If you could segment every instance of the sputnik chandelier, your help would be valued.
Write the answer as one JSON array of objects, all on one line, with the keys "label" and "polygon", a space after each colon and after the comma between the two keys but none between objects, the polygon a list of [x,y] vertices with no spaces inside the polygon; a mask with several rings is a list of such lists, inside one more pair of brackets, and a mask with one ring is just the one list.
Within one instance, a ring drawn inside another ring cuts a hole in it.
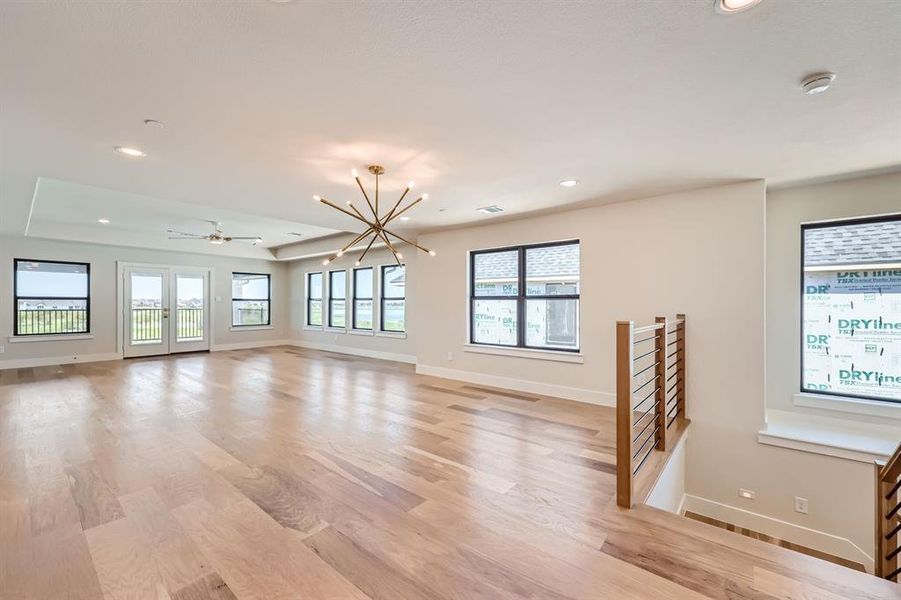
[{"label": "sputnik chandelier", "polygon": [[371,220],[353,205],[352,200],[346,203],[350,210],[345,209],[318,195],[313,197],[315,201],[325,204],[367,225],[367,229],[358,235],[335,254],[323,261],[323,265],[327,265],[337,258],[341,257],[356,244],[364,240],[371,235],[371,239],[354,265],[359,266],[374,243],[380,239],[393,254],[395,259],[400,267],[403,256],[395,247],[390,238],[410,245],[432,256],[437,255],[433,250],[429,250],[387,229],[387,225],[408,211],[420,202],[428,199],[428,194],[423,194],[415,200],[398,210],[407,195],[414,186],[413,181],[409,182],[400,197],[390,210],[380,215],[379,182],[379,176],[385,173],[384,167],[377,165],[369,165],[368,170],[375,178],[374,205],[361,182],[357,170],[352,170],[352,174],[365,200],[372,215]]}]

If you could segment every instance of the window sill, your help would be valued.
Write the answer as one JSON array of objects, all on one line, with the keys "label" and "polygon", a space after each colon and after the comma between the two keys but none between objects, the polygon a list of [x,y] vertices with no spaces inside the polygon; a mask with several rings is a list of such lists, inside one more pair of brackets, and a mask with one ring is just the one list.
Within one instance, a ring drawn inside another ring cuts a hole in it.
[{"label": "window sill", "polygon": [[346,328],[336,327],[330,327],[325,327],[324,331],[330,333],[340,334],[344,334],[348,333]]},{"label": "window sill", "polygon": [[55,335],[41,335],[13,336],[8,338],[9,343],[49,342],[54,341],[91,340],[96,337],[92,334],[57,334]]},{"label": "window sill", "polygon": [[355,335],[369,336],[373,336],[374,334],[372,330],[355,329],[351,329],[348,333]]},{"label": "window sill", "polygon": [[839,412],[880,417],[901,420],[901,403],[893,403],[847,397],[817,394],[808,392],[804,392],[793,395],[793,402],[795,406],[828,410]]},{"label": "window sill", "polygon": [[323,326],[309,325],[305,325],[304,327],[303,325],[303,330],[312,331],[316,331],[321,332],[324,330]]},{"label": "window sill", "polygon": [[272,330],[273,326],[270,325],[266,326],[231,326],[229,331],[251,331]]},{"label": "window sill", "polygon": [[510,348],[478,344],[464,344],[464,351],[467,352],[496,355],[551,361],[569,363],[575,363],[580,364],[584,363],[584,356],[579,352],[571,352],[525,348]]},{"label": "window sill", "polygon": [[762,444],[780,447],[872,464],[876,460],[885,460],[894,450],[901,435],[901,426],[895,426],[857,422],[842,419],[778,410],[768,410],[766,427],[758,433],[758,441]]},{"label": "window sill", "polygon": [[380,331],[375,333],[375,336],[380,337],[392,338],[401,339],[406,339],[407,337],[406,332],[398,332]]}]

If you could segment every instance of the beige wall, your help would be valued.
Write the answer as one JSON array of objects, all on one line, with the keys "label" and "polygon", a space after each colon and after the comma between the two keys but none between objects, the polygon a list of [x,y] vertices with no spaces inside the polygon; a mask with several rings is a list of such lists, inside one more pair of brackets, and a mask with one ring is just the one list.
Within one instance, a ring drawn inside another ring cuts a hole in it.
[{"label": "beige wall", "polygon": [[[898,176],[776,192],[769,200],[771,214],[767,217],[764,183],[758,181],[422,236],[421,243],[438,251],[436,259],[422,259],[414,294],[420,309],[412,316],[418,333],[417,362],[420,371],[474,379],[502,377],[540,391],[550,384],[592,401],[611,401],[614,390],[614,322],[623,318],[646,324],[654,315],[684,312],[688,315],[689,372],[688,379],[689,416],[694,420],[687,451],[686,492],[703,501],[692,506],[734,519],[740,510],[764,516],[753,521],[789,537],[807,528],[823,533],[802,538],[813,546],[823,541],[826,548],[862,560],[851,544],[872,552],[872,472],[864,463],[759,444],[757,437],[765,422],[765,390],[788,402],[797,382],[798,226],[801,220],[882,212],[898,197]],[[467,352],[467,252],[476,249],[575,238],[581,238],[582,267],[581,332],[584,365]],[[810,504],[809,515],[794,512],[794,496],[806,497]],[[755,501],[738,497],[740,486],[758,492]],[[771,316],[781,327],[766,325]],[[806,206],[792,205],[791,197]],[[765,365],[774,373],[767,379]]]},{"label": "beige wall", "polygon": [[[778,456],[757,444],[756,436],[764,422],[764,299],[765,189],[762,180],[732,185],[473,228],[435,233],[421,238],[424,245],[438,250],[436,261],[423,264],[416,288],[417,303],[424,308],[415,316],[421,342],[416,349],[419,369],[455,369],[479,376],[498,375],[523,381],[558,384],[600,393],[597,399],[611,399],[615,389],[614,327],[617,320],[630,319],[645,325],[656,315],[687,313],[688,375],[688,413],[693,422],[687,453],[687,492],[734,506],[738,488],[756,486],[766,497],[786,483],[767,470],[779,470]],[[584,365],[465,352],[467,297],[467,250],[571,238],[581,239],[581,334]],[[783,487],[778,493],[781,503],[790,492]],[[762,468],[761,460],[772,461]]]},{"label": "beige wall", "polygon": [[[715,422],[734,417],[737,409],[745,418],[762,422],[764,183],[757,181],[476,227],[440,232],[422,236],[422,244],[437,251],[436,258],[422,257],[416,290],[417,303],[422,309],[414,316],[421,338],[416,350],[419,368],[438,368],[564,386],[591,400],[612,403],[615,389],[614,322],[631,319],[642,325],[653,321],[653,316],[687,312],[689,337],[695,362],[689,385],[697,399],[698,418]],[[467,351],[467,254],[469,250],[577,238],[581,240],[581,342],[584,365],[474,353]],[[750,400],[725,408],[719,398],[737,387],[742,388],[742,397]],[[744,356],[740,361],[722,348],[731,348],[740,339]],[[733,387],[735,379],[749,383]]]},{"label": "beige wall", "polygon": [[[286,282],[287,266],[276,262],[161,251],[45,240],[32,238],[0,236],[0,346],[5,346],[5,352],[0,355],[0,369],[3,361],[19,361],[29,359],[116,354],[118,345],[117,320],[117,261],[158,264],[211,267],[213,271],[213,340],[215,345],[247,344],[284,339],[288,331],[289,297]],[[13,309],[12,304],[13,258],[83,261],[91,263],[91,328],[94,339],[82,340],[11,343]],[[248,271],[272,274],[272,330],[231,331],[231,271]],[[220,296],[221,302],[215,302],[215,296]]]},{"label": "beige wall", "polygon": [[[800,225],[805,222],[882,214],[901,211],[901,172],[770,191],[767,195],[766,388],[766,408],[836,418],[851,425],[854,421],[901,425],[896,419],[859,415],[794,406],[793,395],[799,391],[800,369]],[[744,507],[772,517],[846,538],[868,553],[872,553],[873,503],[873,467],[869,464],[797,451],[757,445],[748,472],[749,485],[758,486],[758,498],[752,505],[744,501]],[[809,515],[795,514],[792,503],[794,495],[810,499]],[[729,444],[724,435],[720,440],[711,441]]]},{"label": "beige wall", "polygon": [[[407,249],[403,249],[406,268],[406,332],[403,336],[380,334],[377,330],[371,333],[329,329],[328,327],[310,328],[306,326],[305,303],[306,295],[305,284],[307,272],[323,272],[326,281],[328,271],[341,270],[351,272],[360,253],[354,252],[337,259],[327,266],[322,265],[323,257],[300,260],[290,263],[288,272],[291,302],[290,326],[292,338],[301,345],[326,350],[359,354],[392,360],[415,362],[417,330],[412,321],[411,316],[417,308],[417,298],[411,292],[415,287],[418,260],[424,260]],[[385,249],[375,249],[368,252],[361,267],[375,267],[376,273],[380,265],[396,264],[391,253]],[[351,287],[351,278],[348,277],[348,307],[350,307]],[[378,305],[378,284],[376,284],[374,304]],[[327,312],[323,318],[327,325]]]}]

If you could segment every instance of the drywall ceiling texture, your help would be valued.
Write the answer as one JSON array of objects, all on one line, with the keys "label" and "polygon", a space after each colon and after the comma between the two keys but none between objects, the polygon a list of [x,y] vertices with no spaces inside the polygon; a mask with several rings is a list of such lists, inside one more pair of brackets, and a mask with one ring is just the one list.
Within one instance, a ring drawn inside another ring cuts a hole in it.
[{"label": "drywall ceiling texture", "polygon": [[[377,161],[388,167],[383,190],[390,197],[410,178],[431,195],[406,226],[426,228],[486,220],[475,208],[498,203],[511,215],[585,202],[620,200],[756,177],[775,183],[897,164],[901,97],[900,3],[894,2],[785,2],[766,0],[752,10],[727,17],[714,12],[712,0],[553,2],[382,3],[309,1],[285,3],[246,0],[230,2],[0,2],[1,228],[20,235],[24,229],[37,177],[42,176],[168,200],[189,202],[346,231],[354,221],[310,201],[312,194],[358,200],[348,169]],[[804,75],[825,68],[839,73],[833,89],[818,97],[803,96],[797,84]],[[112,151],[115,145],[137,145],[149,155],[133,161]],[[164,129],[143,126],[145,117],[164,121]],[[567,189],[556,184],[577,177],[582,185]]]}]

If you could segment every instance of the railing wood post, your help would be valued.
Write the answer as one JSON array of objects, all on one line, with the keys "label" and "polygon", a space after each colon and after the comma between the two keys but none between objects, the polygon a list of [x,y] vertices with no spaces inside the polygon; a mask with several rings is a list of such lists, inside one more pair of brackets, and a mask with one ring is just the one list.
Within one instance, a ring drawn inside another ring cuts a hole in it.
[{"label": "railing wood post", "polygon": [[893,481],[886,481],[883,473],[877,470],[877,528],[876,571],[878,576],[888,578],[895,574],[896,580],[899,561],[898,553],[889,558],[889,554],[897,547],[897,534],[893,536],[887,536],[893,528],[894,518],[885,518],[898,503],[897,489],[892,493],[894,485]]},{"label": "railing wood post", "polygon": [[666,407],[666,367],[667,321],[666,317],[655,317],[655,323],[663,324],[662,329],[655,330],[655,350],[654,359],[656,363],[655,373],[656,379],[655,404],[654,403],[656,436],[656,450],[665,451],[667,446],[666,441],[667,422]]},{"label": "railing wood post", "polygon": [[682,372],[676,378],[682,380],[677,387],[678,401],[679,407],[676,414],[680,414],[683,419],[687,418],[686,407],[687,374],[686,363],[686,316],[683,312],[675,316],[679,321],[677,328],[677,350],[676,359],[679,361],[677,370]]},{"label": "railing wood post", "polygon": [[633,427],[632,387],[633,377],[633,321],[618,321],[616,329],[616,380],[617,398],[616,421],[617,436],[616,451],[617,483],[617,503],[620,507],[631,508],[633,504],[632,443]]},{"label": "railing wood post", "polygon": [[882,578],[887,574],[884,569],[884,563],[885,549],[884,540],[885,532],[883,515],[884,511],[882,476],[883,463],[877,461],[874,463],[875,469],[875,517],[876,521],[875,532],[875,551],[874,572],[875,576]]}]

